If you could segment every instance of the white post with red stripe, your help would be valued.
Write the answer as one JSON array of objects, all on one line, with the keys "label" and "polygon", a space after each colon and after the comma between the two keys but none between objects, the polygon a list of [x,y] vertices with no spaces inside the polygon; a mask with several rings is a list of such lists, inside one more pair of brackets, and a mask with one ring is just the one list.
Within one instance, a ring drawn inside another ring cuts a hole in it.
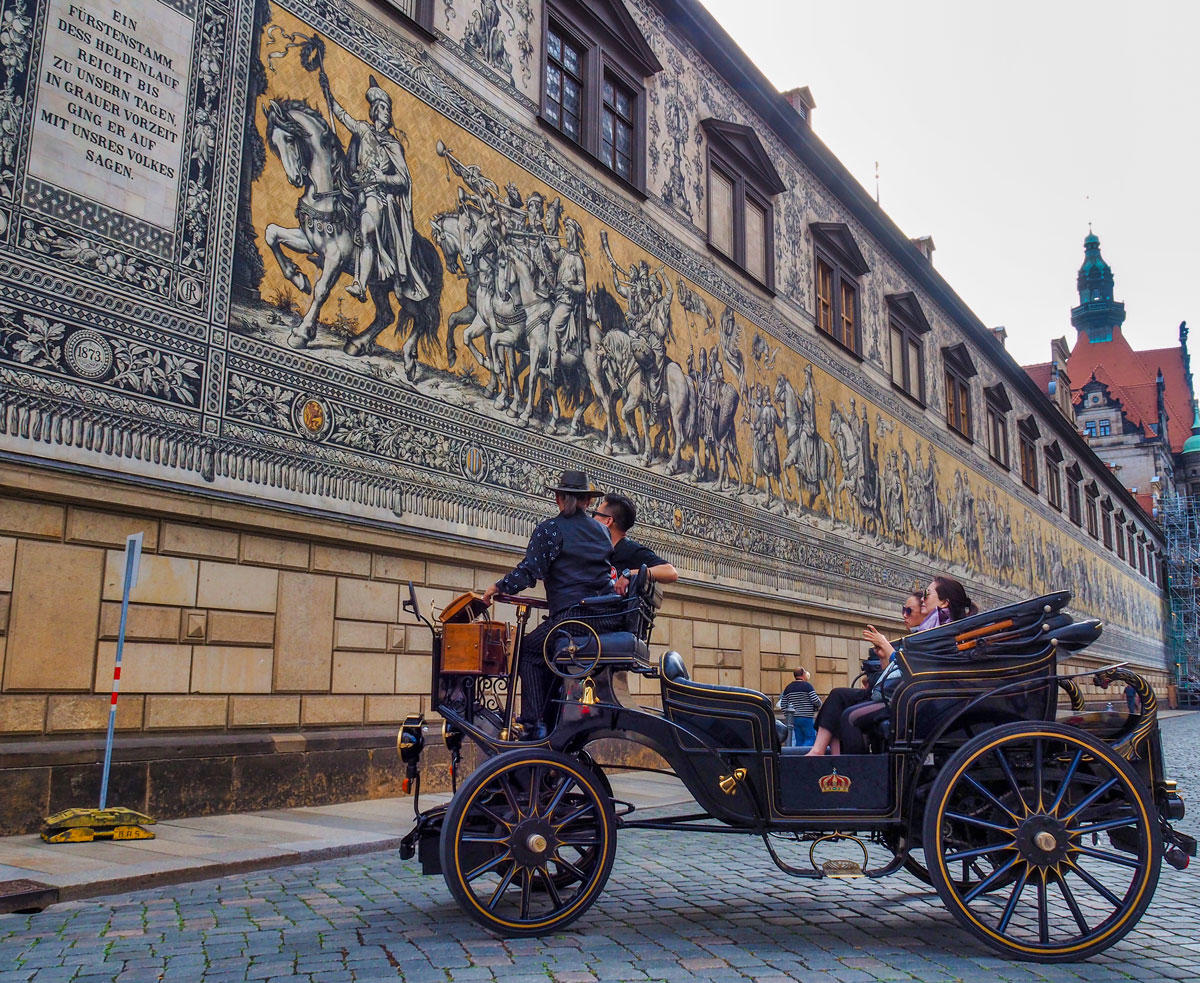
[{"label": "white post with red stripe", "polygon": [[138,579],[140,562],[144,533],[140,532],[126,537],[124,580],[122,602],[113,678],[113,684],[107,730],[107,735],[99,803],[99,809],[104,810],[106,806],[115,724],[115,717],[119,692],[123,648],[125,640],[127,617],[130,594]]}]

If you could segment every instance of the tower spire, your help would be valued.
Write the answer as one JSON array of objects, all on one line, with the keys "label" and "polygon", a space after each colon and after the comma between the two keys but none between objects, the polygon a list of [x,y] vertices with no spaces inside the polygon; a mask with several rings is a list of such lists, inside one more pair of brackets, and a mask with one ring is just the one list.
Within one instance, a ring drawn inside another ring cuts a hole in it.
[{"label": "tower spire", "polygon": [[1079,295],[1079,305],[1071,310],[1071,324],[1092,343],[1110,341],[1118,334],[1125,318],[1124,304],[1113,300],[1114,279],[1111,267],[1103,258],[1100,251],[1100,241],[1093,231],[1089,221],[1089,231],[1084,241],[1084,260],[1077,276],[1077,287]]}]

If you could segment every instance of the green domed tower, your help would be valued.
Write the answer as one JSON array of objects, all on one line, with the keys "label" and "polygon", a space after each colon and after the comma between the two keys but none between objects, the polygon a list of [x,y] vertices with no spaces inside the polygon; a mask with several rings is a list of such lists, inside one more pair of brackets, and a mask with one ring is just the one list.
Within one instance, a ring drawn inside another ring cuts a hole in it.
[{"label": "green domed tower", "polygon": [[1101,255],[1099,238],[1090,230],[1084,241],[1085,257],[1077,277],[1077,286],[1080,302],[1071,312],[1071,324],[1092,343],[1111,341],[1118,334],[1125,318],[1124,304],[1113,300],[1114,277],[1111,268]]}]

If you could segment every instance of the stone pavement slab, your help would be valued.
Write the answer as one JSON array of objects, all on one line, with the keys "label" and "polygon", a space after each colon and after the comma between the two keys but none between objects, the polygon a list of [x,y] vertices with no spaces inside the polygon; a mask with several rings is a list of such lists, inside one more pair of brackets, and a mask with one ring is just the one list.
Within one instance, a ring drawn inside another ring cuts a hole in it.
[{"label": "stone pavement slab", "polygon": [[[62,901],[250,871],[395,849],[414,821],[411,796],[239,814],[180,818],[154,824],[155,839],[138,841],[46,844],[36,835],[0,837],[0,880],[28,879],[57,887]],[[615,796],[648,808],[693,801],[680,782],[670,774],[614,772],[611,776]],[[420,804],[425,809],[448,801],[449,794],[422,794]]]}]

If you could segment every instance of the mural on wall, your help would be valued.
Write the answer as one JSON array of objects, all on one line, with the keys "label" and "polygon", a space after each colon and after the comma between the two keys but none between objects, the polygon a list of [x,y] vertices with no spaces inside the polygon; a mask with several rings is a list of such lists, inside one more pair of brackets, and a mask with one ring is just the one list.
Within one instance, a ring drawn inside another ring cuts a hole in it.
[{"label": "mural on wall", "polygon": [[[540,490],[565,467],[582,467],[637,500],[644,535],[690,572],[750,592],[830,603],[884,604],[935,569],[967,578],[985,603],[1068,583],[1083,609],[1117,622],[1112,643],[1153,658],[1159,597],[1040,504],[1007,492],[1012,479],[984,462],[962,463],[936,424],[841,360],[806,325],[801,307],[782,295],[769,304],[655,221],[656,207],[631,207],[537,128],[511,119],[438,62],[454,56],[512,90],[522,107],[536,73],[534,8],[527,1],[445,0],[436,8],[447,29],[435,52],[339,0],[231,3],[226,0],[47,1],[0,0],[0,123],[0,193],[0,447],[6,453],[288,507],[516,546],[547,505]],[[666,70],[651,90],[651,185],[677,217],[703,218],[702,114],[741,120],[739,104],[703,66],[688,80],[689,54],[648,27]],[[161,88],[133,122],[119,93],[101,108],[103,72],[58,89],[52,61],[87,47],[105,65],[120,17],[151,20],[139,71]],[[808,221],[837,217],[836,207],[782,155],[778,240],[804,241]],[[810,290],[811,257],[803,248],[778,270],[796,290]],[[513,17],[503,54],[486,40]],[[950,328],[932,312],[934,348]],[[868,339],[884,315],[864,311]],[[888,267],[862,236],[873,269]]]},{"label": "mural on wall", "polygon": [[[1130,629],[1152,631],[1158,616],[1155,593],[1140,586],[1129,604],[1131,580],[972,470],[965,468],[716,296],[447,118],[297,17],[272,4],[259,54],[267,69],[266,87],[251,110],[268,157],[248,193],[265,263],[258,297],[234,305],[233,331],[475,414],[482,430],[495,420],[592,458],[629,465],[653,480],[664,503],[683,486],[775,520],[748,537],[745,525],[718,518],[717,510],[648,509],[647,521],[673,532],[759,553],[767,561],[803,562],[807,530],[823,530],[908,559],[918,567],[948,570],[1021,594],[1071,582],[1085,610],[1119,609]],[[327,446],[460,473],[480,484],[528,490],[532,472],[481,446],[468,454],[436,431],[407,426],[387,413],[343,406],[336,394],[313,395],[297,410],[300,393],[236,371],[229,376],[226,411],[235,420],[302,434]]]}]

